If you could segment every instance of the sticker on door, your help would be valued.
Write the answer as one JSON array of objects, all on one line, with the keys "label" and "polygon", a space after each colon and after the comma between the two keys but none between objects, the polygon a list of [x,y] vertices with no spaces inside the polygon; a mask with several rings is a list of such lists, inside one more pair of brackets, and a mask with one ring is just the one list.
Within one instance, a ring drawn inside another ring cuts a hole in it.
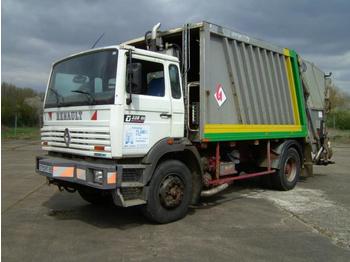
[{"label": "sticker on door", "polygon": [[125,125],[124,128],[124,133],[123,148],[128,149],[132,149],[147,148],[149,144],[149,126],[141,125]]}]

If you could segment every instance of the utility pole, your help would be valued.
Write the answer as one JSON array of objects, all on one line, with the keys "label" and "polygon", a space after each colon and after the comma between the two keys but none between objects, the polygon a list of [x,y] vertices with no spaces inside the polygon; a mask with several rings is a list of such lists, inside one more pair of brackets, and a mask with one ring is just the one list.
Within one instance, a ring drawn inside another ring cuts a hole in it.
[{"label": "utility pole", "polygon": [[17,111],[16,109],[15,116],[14,130],[14,134],[16,137],[17,129]]}]

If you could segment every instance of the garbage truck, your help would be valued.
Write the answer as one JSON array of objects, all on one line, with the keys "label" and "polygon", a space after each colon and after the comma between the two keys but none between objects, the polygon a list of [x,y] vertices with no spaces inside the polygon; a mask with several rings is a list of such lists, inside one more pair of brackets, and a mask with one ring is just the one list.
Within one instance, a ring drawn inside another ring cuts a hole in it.
[{"label": "garbage truck", "polygon": [[328,108],[327,96],[330,83],[330,75],[325,73],[293,51],[208,22],[186,24],[179,28],[161,31],[159,23],[139,38],[111,46],[95,48],[66,57],[53,64],[45,94],[41,140],[42,149],[47,152],[44,156],[36,156],[36,172],[46,177],[49,183],[69,192],[78,192],[83,199],[93,204],[113,203],[122,207],[139,206],[146,217],[158,223],[167,223],[183,218],[191,205],[197,204],[201,197],[209,197],[222,191],[235,181],[257,177],[275,190],[292,190],[301,176],[311,176],[314,164],[324,165],[330,163],[332,153],[325,126],[325,121]]}]

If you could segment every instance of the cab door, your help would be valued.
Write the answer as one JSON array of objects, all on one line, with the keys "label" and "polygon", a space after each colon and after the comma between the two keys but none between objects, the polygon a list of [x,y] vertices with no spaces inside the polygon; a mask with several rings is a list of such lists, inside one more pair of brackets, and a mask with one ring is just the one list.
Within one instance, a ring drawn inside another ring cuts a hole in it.
[{"label": "cab door", "polygon": [[172,112],[171,125],[171,137],[184,137],[184,103],[182,91],[180,71],[177,63],[173,63],[169,62],[167,66],[169,80],[166,82],[169,83],[169,87],[171,95],[171,108]]},{"label": "cab door", "polygon": [[169,84],[166,84],[168,78],[167,73],[166,63],[160,59],[133,54],[132,59],[132,63],[138,63],[141,67],[142,88],[137,93],[133,93],[131,105],[125,105],[123,136],[123,155],[136,156],[143,155],[148,152],[151,147],[161,139],[171,136],[171,123],[172,117]]}]

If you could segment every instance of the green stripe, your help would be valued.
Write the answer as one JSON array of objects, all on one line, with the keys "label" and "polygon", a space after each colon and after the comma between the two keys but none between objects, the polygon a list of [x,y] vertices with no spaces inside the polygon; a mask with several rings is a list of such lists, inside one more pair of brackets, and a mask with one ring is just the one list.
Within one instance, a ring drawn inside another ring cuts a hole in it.
[{"label": "green stripe", "polygon": [[305,137],[305,135],[303,131],[299,131],[301,132],[265,132],[237,133],[239,132],[231,133],[208,133],[204,134],[204,138],[209,139],[209,141],[233,141],[246,140],[267,139],[271,139],[290,138]]}]

